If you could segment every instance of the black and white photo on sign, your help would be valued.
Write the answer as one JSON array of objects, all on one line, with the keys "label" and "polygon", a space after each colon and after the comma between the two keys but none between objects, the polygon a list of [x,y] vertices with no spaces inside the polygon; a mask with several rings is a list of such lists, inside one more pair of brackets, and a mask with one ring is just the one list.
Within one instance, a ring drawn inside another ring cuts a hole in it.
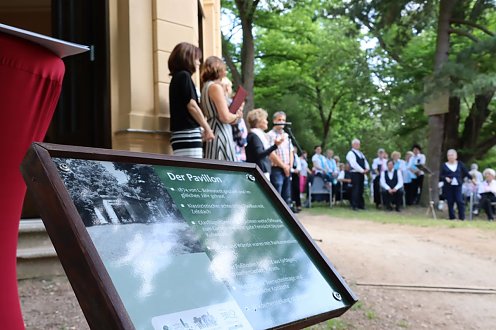
[{"label": "black and white photo on sign", "polygon": [[[97,161],[89,160],[53,158],[61,177],[84,223],[87,228],[112,225],[130,225],[128,226],[119,226],[119,234],[114,228],[113,235],[119,235],[139,237],[138,233],[144,231],[143,235],[148,236],[151,229],[158,230],[163,235],[173,235],[177,237],[171,241],[180,241],[180,244],[175,244],[173,253],[190,253],[202,251],[197,235],[191,230],[158,176],[157,176],[152,165]],[[104,236],[107,231],[95,229],[91,230],[92,238],[96,239],[95,235],[100,231]],[[164,229],[160,224],[168,224]]]}]

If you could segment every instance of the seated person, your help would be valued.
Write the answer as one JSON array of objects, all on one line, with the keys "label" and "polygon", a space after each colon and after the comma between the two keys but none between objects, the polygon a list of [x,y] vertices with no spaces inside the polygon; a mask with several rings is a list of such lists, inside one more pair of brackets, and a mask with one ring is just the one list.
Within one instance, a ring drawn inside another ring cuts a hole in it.
[{"label": "seated person", "polygon": [[496,202],[496,183],[495,178],[496,172],[492,169],[488,168],[483,171],[483,175],[485,179],[480,185],[479,183],[478,192],[480,196],[480,200],[479,204],[481,208],[485,210],[487,217],[489,221],[494,221],[494,212],[493,207],[491,203]]},{"label": "seated person", "polygon": [[400,207],[402,203],[403,195],[403,182],[402,171],[394,169],[394,162],[391,160],[387,160],[387,169],[380,174],[380,183],[383,201],[383,203],[387,210],[392,210],[391,204],[395,204],[395,210],[400,213]]},{"label": "seated person", "polygon": [[320,145],[314,147],[315,154],[312,157],[312,162],[314,175],[317,176],[321,177],[325,183],[325,187],[329,189],[331,187],[331,183],[332,179],[330,175],[328,175],[327,163],[327,159],[326,158],[322,153],[322,149]]},{"label": "seated person", "polygon": [[484,181],[483,174],[479,171],[478,170],[478,166],[476,163],[472,163],[470,168],[471,168],[469,172],[474,178],[475,179],[477,184],[482,183],[480,182]]},{"label": "seated person", "polygon": [[372,164],[372,170],[371,172],[372,176],[372,180],[373,198],[376,208],[380,208],[381,203],[381,199],[380,192],[381,194],[380,183],[380,179],[381,173],[385,171],[387,159],[385,150],[383,148],[379,148],[377,152],[377,158],[374,158]]},{"label": "seated person", "polygon": [[341,169],[338,176],[337,180],[341,183],[340,185],[340,189],[337,195],[338,197],[339,195],[339,200],[351,200],[351,189],[352,187],[350,171],[350,167],[349,163],[345,163],[347,164],[341,164],[340,169]]},{"label": "seated person", "polygon": [[333,192],[333,196],[336,200],[336,193],[338,189],[338,183],[337,178],[339,173],[339,169],[335,160],[334,159],[334,152],[331,148],[326,151],[326,168],[328,176],[331,178],[331,183],[333,187],[332,194]]},{"label": "seated person", "polygon": [[474,206],[477,205],[479,201],[479,198],[477,193],[478,189],[478,185],[476,176],[470,172],[468,173],[471,175],[471,179],[465,178],[465,179],[462,185],[462,194],[465,201],[470,201],[471,197],[472,198],[472,202],[473,208],[472,212],[476,214],[478,213],[477,208]]}]

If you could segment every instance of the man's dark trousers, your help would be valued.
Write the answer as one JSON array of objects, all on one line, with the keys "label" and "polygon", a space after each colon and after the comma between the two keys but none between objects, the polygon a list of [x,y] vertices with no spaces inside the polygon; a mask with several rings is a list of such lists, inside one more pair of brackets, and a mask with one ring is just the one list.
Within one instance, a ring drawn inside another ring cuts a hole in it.
[{"label": "man's dark trousers", "polygon": [[350,173],[352,185],[351,200],[351,205],[353,209],[364,209],[365,207],[363,195],[364,191],[364,174],[362,173],[356,172],[352,172]]}]

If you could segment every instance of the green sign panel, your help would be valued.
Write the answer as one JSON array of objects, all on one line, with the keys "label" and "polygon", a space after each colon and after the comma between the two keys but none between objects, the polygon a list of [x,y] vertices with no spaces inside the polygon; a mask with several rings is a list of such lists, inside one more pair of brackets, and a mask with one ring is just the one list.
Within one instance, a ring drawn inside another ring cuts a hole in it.
[{"label": "green sign panel", "polygon": [[97,251],[136,329],[170,330],[175,329],[266,329],[288,324],[336,310],[348,308],[351,304],[341,286],[337,287],[308,250],[308,238],[291,225],[294,220],[281,210],[281,204],[261,183],[262,177],[241,171],[151,165],[64,158],[53,158],[61,177],[70,194]]}]

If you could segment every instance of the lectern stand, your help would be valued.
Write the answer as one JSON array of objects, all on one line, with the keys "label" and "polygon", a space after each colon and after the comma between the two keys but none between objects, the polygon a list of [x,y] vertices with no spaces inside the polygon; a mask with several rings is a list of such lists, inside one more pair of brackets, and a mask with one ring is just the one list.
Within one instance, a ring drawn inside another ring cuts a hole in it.
[{"label": "lectern stand", "polygon": [[[0,169],[0,270],[0,328],[5,329],[24,329],[17,288],[16,257],[18,230],[24,196],[26,188],[19,169],[22,160],[32,141],[41,141],[45,135],[60,95],[65,67],[61,58],[69,53],[61,52],[64,47],[70,48],[69,44],[64,42],[62,46],[54,39],[0,24],[0,138],[3,148]],[[74,53],[84,51],[84,46]]]}]

